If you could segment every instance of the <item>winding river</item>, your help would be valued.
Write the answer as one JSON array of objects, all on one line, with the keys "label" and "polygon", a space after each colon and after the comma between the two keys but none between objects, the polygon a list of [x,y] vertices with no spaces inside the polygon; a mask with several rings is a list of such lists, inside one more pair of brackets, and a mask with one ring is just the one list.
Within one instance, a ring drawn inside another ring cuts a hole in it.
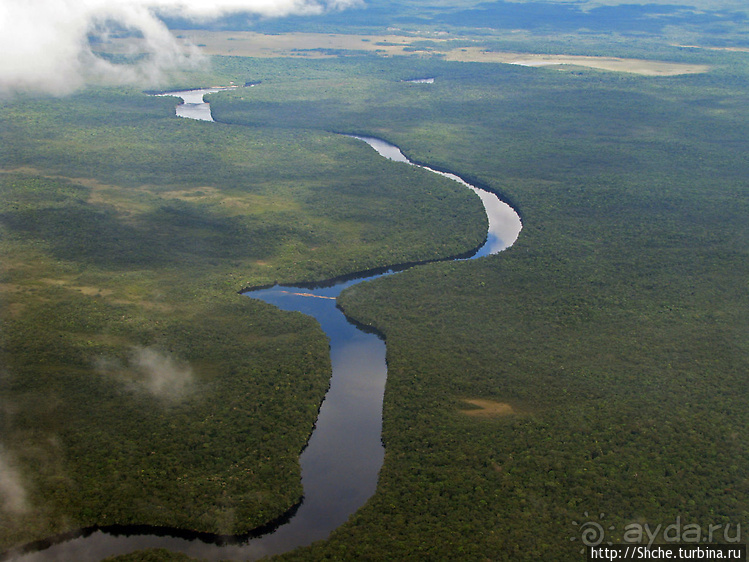
[{"label": "winding river", "polygon": [[[82,531],[74,537],[19,556],[12,559],[27,562],[69,560],[92,561],[145,548],[165,548],[208,560],[247,560],[284,552],[323,539],[344,522],[374,494],[384,455],[381,439],[383,398],[387,373],[385,342],[376,335],[363,331],[350,322],[336,306],[336,297],[347,287],[410,267],[404,265],[310,286],[277,286],[243,293],[248,297],[262,300],[285,310],[299,311],[316,318],[329,338],[332,367],[330,387],[322,404],[314,430],[300,458],[304,496],[302,503],[289,513],[287,518],[263,535],[252,537],[225,537],[149,527],[123,527]],[[472,259],[497,253],[513,244],[521,230],[521,222],[514,210],[492,193],[472,186],[457,176],[422,166],[426,169],[457,181],[473,191],[480,197],[487,214],[489,224],[486,242],[469,256],[448,259]],[[185,100],[177,108],[178,116],[212,122],[209,104],[203,102],[203,95],[228,88],[207,89],[164,93]],[[385,158],[413,165],[397,147],[377,138],[352,136],[370,146]]]}]

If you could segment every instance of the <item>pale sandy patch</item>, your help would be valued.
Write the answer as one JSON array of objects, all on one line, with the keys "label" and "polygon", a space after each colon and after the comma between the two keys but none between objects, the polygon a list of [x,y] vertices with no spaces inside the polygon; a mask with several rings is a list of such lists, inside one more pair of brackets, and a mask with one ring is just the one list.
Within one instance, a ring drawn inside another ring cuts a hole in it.
[{"label": "pale sandy patch", "polygon": [[483,399],[463,399],[463,402],[478,407],[475,409],[461,410],[461,412],[467,415],[477,417],[502,417],[516,414],[518,413],[511,405],[507,403]]},{"label": "pale sandy patch", "polygon": [[745,47],[711,47],[695,45],[672,45],[674,46],[684,48],[689,48],[711,50],[717,51],[738,52],[749,52],[749,48]]},{"label": "pale sandy patch", "polygon": [[[267,34],[237,31],[174,30],[172,33],[186,44],[197,45],[204,54],[255,57],[292,57],[325,58],[338,56],[335,50],[373,52],[383,56],[405,55],[412,56],[438,56],[450,61],[504,63],[538,67],[554,65],[579,66],[609,71],[633,73],[648,76],[669,76],[707,72],[710,66],[702,65],[610,57],[559,55],[544,55],[524,53],[487,51],[480,46],[451,49],[449,45],[450,38],[438,37],[430,33],[410,36],[394,35],[365,35],[310,33],[295,33]],[[117,39],[106,45],[106,51],[114,53],[131,51],[134,47],[125,40]]]},{"label": "pale sandy patch", "polygon": [[671,76],[689,74],[703,73],[709,71],[709,66],[701,65],[611,57],[533,54],[524,53],[487,51],[477,47],[469,47],[450,51],[445,54],[445,59],[451,61],[504,63],[532,67],[563,65],[578,66],[610,71],[631,73],[648,76]]}]

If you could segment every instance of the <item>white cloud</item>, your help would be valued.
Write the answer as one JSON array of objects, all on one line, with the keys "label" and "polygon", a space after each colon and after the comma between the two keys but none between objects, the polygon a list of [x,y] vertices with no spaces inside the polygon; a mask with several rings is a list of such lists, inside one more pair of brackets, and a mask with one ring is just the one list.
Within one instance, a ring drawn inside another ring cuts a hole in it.
[{"label": "white cloud", "polygon": [[8,513],[17,514],[21,514],[28,511],[28,506],[25,487],[24,487],[20,473],[16,468],[12,458],[2,446],[0,446],[0,508]]},{"label": "white cloud", "polygon": [[146,392],[158,398],[171,402],[179,401],[194,390],[194,376],[190,365],[176,358],[168,352],[152,347],[133,347],[126,363],[106,357],[97,357],[92,364],[99,373],[106,375],[123,384],[133,392]]},{"label": "white cloud", "polygon": [[130,362],[131,367],[138,371],[142,378],[142,384],[151,394],[157,397],[170,400],[178,400],[188,393],[193,383],[193,374],[189,365],[180,363],[167,353],[156,349],[139,347],[134,350]]},{"label": "white cloud", "polygon": [[[317,14],[327,10],[342,9],[360,0],[1,0],[0,8],[0,91],[36,90],[57,94],[70,93],[89,81],[108,81],[116,83],[154,82],[168,69],[195,63],[196,50],[187,51],[174,40],[162,22],[154,15],[155,11],[198,19],[211,19],[234,12],[250,12],[271,17],[299,14]],[[145,47],[151,56],[135,65],[116,65],[94,55],[88,40],[88,35],[114,23],[142,34]]]}]

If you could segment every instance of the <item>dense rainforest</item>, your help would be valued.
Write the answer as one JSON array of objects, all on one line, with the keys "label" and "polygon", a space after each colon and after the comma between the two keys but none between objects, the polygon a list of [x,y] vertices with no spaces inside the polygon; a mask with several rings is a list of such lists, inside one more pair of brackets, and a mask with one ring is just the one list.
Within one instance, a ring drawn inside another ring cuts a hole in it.
[{"label": "dense rainforest", "polygon": [[[210,96],[216,124],[174,118],[174,99],[151,97],[139,90],[99,87],[61,98],[26,95],[0,101],[0,222],[2,325],[0,387],[0,458],[6,491],[0,521],[1,548],[92,525],[144,523],[219,533],[243,533],[279,517],[302,497],[297,458],[311,430],[330,375],[326,339],[313,320],[237,295],[242,288],[282,281],[314,281],[384,265],[456,255],[477,246],[485,234],[485,218],[475,197],[458,185],[412,166],[385,161],[367,147],[338,133],[372,134],[399,145],[412,160],[455,172],[495,191],[517,208],[525,225],[516,245],[499,255],[468,262],[432,263],[344,291],[338,302],[347,315],[384,333],[388,349],[388,382],[383,415],[386,458],[374,498],[327,540],[283,556],[286,560],[421,559],[498,560],[580,560],[582,524],[599,521],[615,543],[637,525],[719,527],[718,543],[747,528],[749,317],[748,147],[749,55],[630,40],[625,43],[564,40],[575,53],[636,56],[647,51],[664,60],[710,65],[706,74],[649,76],[568,66],[543,68],[357,53],[327,58],[213,57],[211,68],[174,81],[173,87],[229,82],[258,84]],[[173,554],[157,551],[119,559],[171,559]],[[486,49],[507,47],[507,38],[488,38]]]},{"label": "dense rainforest", "polygon": [[301,498],[297,457],[309,434],[330,375],[325,337],[312,320],[299,314],[286,314],[237,294],[243,287],[293,280],[317,280],[372,267],[464,252],[480,244],[486,224],[477,198],[453,182],[405,164],[388,163],[359,141],[327,133],[275,131],[250,132],[245,128],[193,122],[173,117],[176,100],[103,90],[55,100],[20,99],[4,103],[2,172],[3,285],[3,451],[24,474],[26,497],[12,518],[2,518],[3,543],[41,538],[63,530],[105,523],[146,522],[227,534],[246,532],[281,515]]},{"label": "dense rainforest", "polygon": [[[346,313],[387,334],[389,371],[384,412],[386,459],[376,497],[329,541],[286,557],[292,559],[426,558],[485,559],[573,559],[580,547],[579,524],[604,517],[610,540],[620,541],[630,525],[687,523],[705,530],[716,524],[732,538],[747,515],[747,450],[740,437],[747,427],[747,247],[746,90],[745,58],[728,55],[706,75],[653,78],[578,69],[568,72],[463,63],[418,68],[419,75],[436,77],[434,84],[389,83],[372,70],[361,83],[350,79],[340,100],[320,82],[285,84],[298,98],[287,103],[267,84],[268,98],[230,93],[215,100],[215,113],[226,120],[259,125],[278,124],[364,130],[397,143],[411,158],[455,171],[503,194],[522,213],[524,229],[515,245],[502,254],[474,262],[433,264],[347,290],[339,300]],[[472,413],[473,398],[510,406],[510,415]],[[309,100],[312,91],[327,93],[322,101]],[[351,91],[360,91],[367,101],[361,105]]]}]

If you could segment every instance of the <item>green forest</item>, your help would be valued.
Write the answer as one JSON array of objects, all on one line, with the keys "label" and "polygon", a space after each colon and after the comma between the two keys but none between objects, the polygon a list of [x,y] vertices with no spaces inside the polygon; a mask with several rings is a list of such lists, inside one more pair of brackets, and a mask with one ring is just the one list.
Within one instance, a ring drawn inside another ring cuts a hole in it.
[{"label": "green forest", "polygon": [[[302,499],[298,456],[310,434],[331,373],[327,339],[314,320],[238,295],[245,288],[281,282],[311,282],[392,264],[448,258],[476,248],[485,237],[486,221],[478,199],[462,186],[416,167],[384,160],[362,143],[339,133],[374,135],[398,145],[411,160],[452,172],[502,195],[521,215],[524,229],[510,250],[473,261],[432,263],[349,288],[338,300],[346,315],[383,333],[387,343],[388,379],[383,412],[385,460],[375,496],[328,539],[278,557],[285,560],[583,560],[580,525],[596,520],[615,544],[635,525],[716,527],[716,543],[749,531],[749,220],[749,53],[679,46],[662,35],[570,34],[534,28],[535,36],[484,30],[480,39],[485,49],[645,58],[710,66],[709,72],[676,76],[646,76],[566,65],[535,68],[507,64],[447,61],[440,54],[388,57],[358,51],[327,58],[212,57],[210,67],[177,77],[167,87],[256,83],[209,96],[216,124],[177,119],[174,98],[152,97],[141,88],[94,86],[64,98],[25,94],[0,99],[0,474],[0,551],[75,529],[131,523],[240,535],[279,518]],[[735,21],[709,37],[739,44],[745,30]],[[150,550],[117,560],[185,560],[184,555]],[[504,406],[484,413],[473,401]],[[334,18],[321,29],[341,31]],[[407,81],[434,77],[431,85]]]},{"label": "green forest", "polygon": [[[297,457],[311,429],[330,376],[326,339],[314,321],[300,314],[287,314],[237,294],[243,287],[301,280],[320,280],[377,266],[465,252],[481,243],[486,228],[477,199],[455,183],[405,164],[388,163],[359,141],[324,132],[269,130],[263,132],[178,119],[173,114],[176,100],[100,90],[55,100],[16,99],[3,105],[2,142],[8,147],[1,165],[3,252],[3,444],[21,466],[36,467],[26,504],[43,506],[43,512],[30,508],[2,521],[3,543],[40,538],[66,529],[101,524],[144,522],[228,534],[246,532],[281,515],[302,497]],[[441,223],[436,235],[429,226]]]}]

